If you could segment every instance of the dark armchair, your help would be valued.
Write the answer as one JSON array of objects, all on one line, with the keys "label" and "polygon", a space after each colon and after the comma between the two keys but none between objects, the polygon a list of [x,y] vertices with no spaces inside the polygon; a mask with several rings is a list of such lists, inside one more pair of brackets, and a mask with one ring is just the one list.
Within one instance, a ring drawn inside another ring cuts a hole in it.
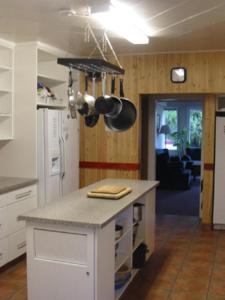
[{"label": "dark armchair", "polygon": [[191,170],[189,170],[185,169],[185,163],[183,162],[177,157],[170,158],[169,155],[168,149],[157,149],[156,152],[156,179],[160,181],[160,188],[164,189],[185,190],[190,188],[191,184]]}]

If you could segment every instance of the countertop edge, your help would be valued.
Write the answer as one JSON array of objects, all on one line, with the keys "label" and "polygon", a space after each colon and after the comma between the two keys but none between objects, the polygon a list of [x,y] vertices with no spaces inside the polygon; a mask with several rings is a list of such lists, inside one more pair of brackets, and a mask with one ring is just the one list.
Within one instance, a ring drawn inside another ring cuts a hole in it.
[{"label": "countertop edge", "polygon": [[105,221],[101,223],[91,223],[75,221],[61,219],[61,220],[47,218],[45,217],[41,218],[41,217],[30,216],[26,214],[18,216],[18,220],[21,221],[34,222],[44,224],[51,224],[62,225],[71,226],[69,225],[90,228],[102,228],[112,221],[116,216],[127,208],[131,205],[141,197],[145,196],[147,193],[154,189],[159,185],[159,181],[152,181],[152,186],[147,189],[135,199],[126,205],[119,211],[115,213]]},{"label": "countertop edge", "polygon": [[[14,183],[10,184],[12,185],[7,185],[6,187],[0,188],[0,195],[8,193],[16,190],[19,189],[32,185],[36,184],[38,181],[38,179],[34,178],[35,179],[30,179],[24,178],[24,182]],[[23,178],[18,178],[19,180],[23,180]],[[9,179],[10,181],[10,176]]]}]

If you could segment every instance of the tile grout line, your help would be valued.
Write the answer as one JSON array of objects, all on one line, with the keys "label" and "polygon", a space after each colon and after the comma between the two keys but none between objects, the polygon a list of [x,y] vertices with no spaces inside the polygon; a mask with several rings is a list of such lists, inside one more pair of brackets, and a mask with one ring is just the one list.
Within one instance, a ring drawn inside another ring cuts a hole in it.
[{"label": "tile grout line", "polygon": [[174,289],[175,283],[184,265],[184,263],[187,257],[188,257],[189,251],[192,246],[192,244],[193,240],[197,233],[197,229],[199,228],[200,222],[199,220],[198,223],[193,226],[194,227],[193,230],[193,235],[191,239],[190,240],[189,246],[187,247],[186,254],[184,256],[183,260],[179,269],[172,285],[172,287],[169,294],[167,298],[167,300],[169,300],[173,293]]},{"label": "tile grout line", "polygon": [[214,257],[212,264],[212,268],[209,276],[209,281],[207,291],[206,300],[208,300],[209,295],[210,287],[212,281],[212,277],[215,264],[216,256],[217,251],[219,246],[219,238],[220,234],[218,232],[218,236],[216,240],[216,247]]}]

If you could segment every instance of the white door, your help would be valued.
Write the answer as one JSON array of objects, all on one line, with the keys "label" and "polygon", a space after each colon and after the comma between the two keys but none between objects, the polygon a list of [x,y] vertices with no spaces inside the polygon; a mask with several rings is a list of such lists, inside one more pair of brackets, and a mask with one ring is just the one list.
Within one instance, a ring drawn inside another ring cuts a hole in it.
[{"label": "white door", "polygon": [[216,137],[215,158],[215,162],[214,185],[214,202],[213,223],[216,224],[225,224],[225,201],[224,197],[225,191],[224,181],[225,175],[225,155],[224,157],[225,151],[225,113],[216,113],[220,115],[216,117]]},{"label": "white door", "polygon": [[62,111],[61,118],[61,123],[62,149],[62,189],[62,194],[65,195],[70,193],[74,191],[79,188],[79,134],[78,127],[79,119],[72,119],[68,111]]}]

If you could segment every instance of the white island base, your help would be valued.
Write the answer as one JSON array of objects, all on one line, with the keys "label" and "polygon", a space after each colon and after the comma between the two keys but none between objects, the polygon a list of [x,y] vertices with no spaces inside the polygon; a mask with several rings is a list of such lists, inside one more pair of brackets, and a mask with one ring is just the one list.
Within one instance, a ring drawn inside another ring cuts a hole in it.
[{"label": "white island base", "polygon": [[[143,193],[135,192],[135,187],[133,187],[133,192],[129,195],[119,200],[110,200],[86,199],[88,208],[91,201],[98,206],[102,200],[102,205],[106,205],[107,213],[111,206],[118,205],[118,201],[121,201],[123,208],[113,212],[112,218],[105,218],[103,222],[90,223],[72,222],[72,220],[65,220],[65,210],[62,209],[62,216],[60,220],[45,216],[46,208],[43,208],[43,218],[40,217],[41,209],[36,213],[24,215],[20,218],[26,220],[27,228],[27,263],[28,285],[28,300],[110,300],[119,299],[126,288],[132,280],[138,270],[133,268],[133,253],[138,246],[142,243],[146,244],[148,249],[147,258],[154,252],[155,226],[155,189],[157,182],[147,182],[151,183],[151,188],[143,191]],[[128,282],[120,289],[115,290],[115,274],[124,263],[132,269],[132,274]],[[142,219],[139,223],[137,233],[134,240],[133,232],[135,225],[133,210],[134,203],[142,203]],[[123,234],[119,239],[115,240],[115,224],[123,226]],[[47,209],[49,214],[50,208],[54,213],[55,206],[51,205]],[[95,214],[94,206],[88,214]],[[126,181],[130,187],[132,181]],[[67,203],[71,200],[66,199]]]}]

